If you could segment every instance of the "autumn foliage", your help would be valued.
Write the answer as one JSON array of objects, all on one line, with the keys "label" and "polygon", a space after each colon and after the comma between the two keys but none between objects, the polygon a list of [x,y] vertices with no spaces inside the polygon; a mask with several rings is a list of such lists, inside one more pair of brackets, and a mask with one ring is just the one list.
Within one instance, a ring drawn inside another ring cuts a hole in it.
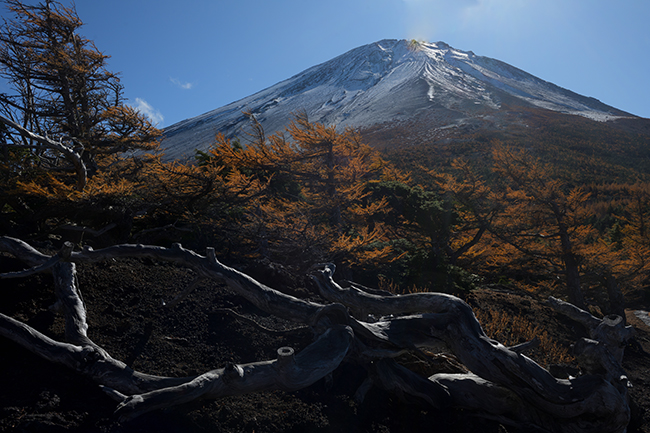
[{"label": "autumn foliage", "polygon": [[[286,129],[268,136],[250,114],[250,133],[232,139],[217,134],[213,144],[190,161],[168,161],[158,150],[160,132],[142,115],[124,103],[119,77],[106,69],[106,56],[77,32],[82,25],[74,10],[51,1],[31,7],[13,0],[6,3],[19,19],[7,22],[0,33],[0,75],[10,82],[13,93],[0,95],[1,116],[38,135],[36,139],[5,121],[0,127],[0,227],[3,233],[42,239],[71,239],[79,243],[143,242],[169,244],[180,240],[195,247],[215,246],[223,256],[236,260],[253,258],[276,262],[305,271],[311,264],[327,261],[340,265],[340,274],[386,286],[400,293],[411,290],[468,290],[478,282],[564,296],[576,305],[599,304],[605,310],[617,310],[616,292],[645,296],[650,276],[650,186],[647,169],[638,162],[648,158],[647,138],[583,119],[573,119],[541,110],[524,111],[511,131],[459,134],[447,142],[387,147],[382,152],[366,144],[358,132],[310,122],[300,113]],[[82,163],[88,172],[81,176],[74,163]]]},{"label": "autumn foliage", "polygon": [[611,312],[621,313],[622,299],[614,300],[616,290],[644,296],[649,279],[647,222],[648,216],[648,182],[642,173],[631,183],[610,182],[605,178],[590,182],[581,182],[583,171],[565,171],[561,165],[542,159],[534,149],[508,146],[498,141],[491,141],[488,152],[478,164],[466,157],[453,160],[449,168],[421,169],[428,175],[433,188],[453,201],[458,217],[449,240],[450,257],[459,262],[464,268],[486,277],[489,281],[531,291],[566,296],[576,305],[598,304]]},{"label": "autumn foliage", "polygon": [[[64,177],[49,171],[34,171],[32,177],[12,177],[12,166],[6,163],[3,170],[6,194],[3,215],[6,230],[30,220],[39,221],[31,230],[65,236],[71,227],[112,228],[107,239],[168,244],[178,240],[200,246],[216,245],[226,257],[265,259],[305,270],[315,262],[332,261],[358,276],[400,292],[424,290],[466,290],[480,280],[529,291],[566,296],[578,304],[596,303],[606,310],[614,307],[609,289],[622,289],[624,293],[642,293],[648,279],[650,189],[647,182],[583,184],[526,150],[491,142],[488,164],[477,165],[467,158],[454,159],[448,168],[418,168],[425,181],[418,184],[362,141],[359,133],[311,123],[300,115],[282,132],[267,136],[251,115],[251,133],[237,140],[218,135],[209,150],[198,152],[193,162],[167,161],[159,153],[107,155],[98,159],[98,169],[81,192]],[[84,242],[95,242],[87,235]]]},{"label": "autumn foliage", "polygon": [[184,221],[200,229],[204,235],[224,238],[227,248],[241,250],[244,244],[249,254],[284,262],[288,256],[306,265],[323,260],[339,260],[360,264],[391,259],[390,247],[376,247],[376,242],[385,238],[383,225],[377,215],[385,212],[383,200],[369,201],[368,182],[399,179],[403,177],[379,156],[378,152],[361,143],[359,135],[350,130],[339,133],[334,128],[308,122],[306,118],[299,116],[283,132],[267,137],[252,117],[251,131],[244,145],[219,135],[209,150],[198,154],[197,164],[168,163],[158,165],[159,185],[165,192],[185,203]]}]

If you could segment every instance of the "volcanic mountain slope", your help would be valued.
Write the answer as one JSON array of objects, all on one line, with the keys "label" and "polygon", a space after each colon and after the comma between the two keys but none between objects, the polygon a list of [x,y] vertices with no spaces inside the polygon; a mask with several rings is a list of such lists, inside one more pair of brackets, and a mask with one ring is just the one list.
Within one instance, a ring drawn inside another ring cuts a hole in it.
[{"label": "volcanic mountain slope", "polygon": [[180,122],[165,129],[163,145],[168,159],[191,157],[195,149],[205,149],[219,132],[228,137],[241,136],[249,121],[244,112],[253,113],[268,134],[284,128],[297,112],[305,113],[311,121],[341,127],[368,128],[378,124],[397,123],[422,119],[433,128],[442,130],[469,122],[483,121],[498,124],[503,107],[534,107],[570,114],[576,114],[601,121],[634,116],[601,103],[595,99],[582,96],[535,77],[504,62],[455,49],[444,43],[424,43],[402,40],[384,40],[359,47],[248,97],[204,114]]}]

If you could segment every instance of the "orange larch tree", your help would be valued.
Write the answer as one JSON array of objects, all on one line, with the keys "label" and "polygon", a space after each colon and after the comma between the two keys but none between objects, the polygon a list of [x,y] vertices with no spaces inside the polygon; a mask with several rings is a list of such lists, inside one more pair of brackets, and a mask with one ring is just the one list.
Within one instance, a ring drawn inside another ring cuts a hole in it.
[{"label": "orange larch tree", "polygon": [[[107,56],[99,51],[93,43],[79,34],[82,23],[75,10],[50,0],[28,5],[18,0],[8,0],[4,3],[13,17],[4,21],[0,30],[0,77],[6,81],[7,92],[0,95],[0,168],[0,201],[3,217],[27,223],[66,219],[65,214],[72,215],[60,206],[66,203],[75,208],[93,202],[92,193],[84,191],[91,183],[91,178],[107,167],[115,167],[128,150],[151,150],[157,147],[160,133],[143,114],[124,103],[123,89],[118,76],[107,69]],[[90,189],[108,191],[111,185],[99,185],[108,178],[101,175]],[[122,190],[126,177],[107,176],[116,180],[115,191]]]},{"label": "orange larch tree", "polygon": [[605,272],[610,284],[616,284],[620,282],[624,285],[623,290],[638,289],[647,286],[650,270],[650,183],[641,180],[631,184],[616,184],[608,186],[608,193],[613,194],[617,204],[614,213],[616,221],[603,235],[599,243],[601,259],[605,268]]},{"label": "orange larch tree", "polygon": [[108,56],[98,51],[93,42],[78,34],[82,24],[75,10],[50,0],[34,5],[27,5],[17,0],[7,0],[7,8],[15,18],[5,21],[0,29],[0,75],[6,82],[9,92],[0,95],[0,115],[5,124],[2,145],[5,158],[12,154],[14,164],[37,169],[72,170],[78,173],[77,189],[85,187],[84,177],[79,175],[80,170],[87,169],[92,175],[97,169],[97,159],[104,155],[135,149],[151,149],[157,146],[158,131],[145,116],[125,104],[119,77],[105,68]]},{"label": "orange larch tree", "polygon": [[501,205],[498,201],[494,200],[494,193],[492,188],[484,178],[478,174],[468,161],[461,159],[456,159],[451,162],[451,172],[443,172],[421,168],[430,175],[442,196],[453,203],[456,214],[455,224],[450,233],[448,244],[446,248],[448,257],[452,263],[456,263],[459,259],[474,249],[473,256],[477,257],[477,252],[475,247],[485,240],[484,236],[489,236],[489,229],[499,214]]},{"label": "orange larch tree", "polygon": [[[224,191],[208,193],[200,188],[195,189],[198,202],[212,203],[212,208],[230,206],[229,216],[237,216],[230,221],[236,225],[238,243],[256,254],[280,260],[289,257],[310,265],[316,261],[337,260],[360,264],[378,260],[389,260],[390,247],[376,247],[384,235],[382,223],[372,216],[384,212],[385,201],[368,201],[369,193],[365,187],[368,182],[379,179],[391,179],[403,176],[368,146],[362,143],[358,134],[349,129],[338,133],[335,128],[309,122],[306,117],[299,115],[284,131],[267,137],[259,124],[251,115],[252,131],[243,145],[237,140],[230,140],[218,134],[212,147],[204,152],[198,152],[198,167],[177,166],[174,170],[183,177],[196,179],[209,173],[238,198],[225,196]],[[221,218],[205,209],[193,216],[193,222],[205,228],[226,226],[208,218]],[[188,189],[189,182],[164,182],[169,190],[175,183]]]},{"label": "orange larch tree", "polygon": [[504,184],[500,199],[502,203],[502,213],[491,229],[496,236],[537,261],[543,266],[549,266],[549,272],[560,271],[564,276],[570,302],[581,307],[586,306],[581,287],[581,267],[585,256],[584,251],[588,238],[595,235],[594,227],[586,223],[587,214],[585,207],[589,194],[580,186],[573,186],[554,174],[552,167],[543,163],[523,150],[517,150],[496,145],[493,151],[494,169]]}]

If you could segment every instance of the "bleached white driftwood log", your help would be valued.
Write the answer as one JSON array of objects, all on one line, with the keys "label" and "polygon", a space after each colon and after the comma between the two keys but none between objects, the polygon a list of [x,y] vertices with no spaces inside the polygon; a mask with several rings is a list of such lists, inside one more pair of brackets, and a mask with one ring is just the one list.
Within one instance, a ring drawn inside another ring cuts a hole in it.
[{"label": "bleached white driftwood log", "polygon": [[[447,404],[483,412],[504,423],[520,426],[533,426],[551,431],[576,432],[624,432],[631,416],[626,395],[629,384],[621,366],[623,343],[632,337],[632,328],[623,326],[620,320],[609,318],[601,321],[590,314],[570,304],[552,298],[550,302],[558,311],[584,323],[590,330],[593,340],[579,342],[576,349],[589,364],[585,375],[567,380],[555,378],[546,370],[524,355],[508,348],[486,336],[468,305],[460,299],[449,295],[434,293],[421,293],[398,296],[379,296],[367,293],[354,287],[342,288],[332,280],[333,268],[326,268],[316,278],[322,296],[331,301],[341,303],[362,314],[370,311],[376,315],[412,314],[388,320],[383,327],[391,342],[405,345],[409,342],[420,347],[437,346],[442,341],[471,372],[466,374],[438,374],[427,379],[448,391],[450,396]],[[408,393],[408,389],[428,387],[415,375],[395,374],[395,365],[382,364],[378,374],[381,383]]]},{"label": "bleached white driftwood log", "polygon": [[105,388],[106,392],[120,402],[116,412],[122,420],[127,420],[156,409],[168,407],[204,398],[216,398],[272,390],[294,391],[308,386],[332,372],[340,363],[346,355],[353,338],[353,334],[349,326],[335,325],[324,332],[317,340],[295,356],[293,348],[287,347],[278,348],[278,359],[245,364],[230,364],[224,368],[207,372],[190,381],[177,386],[168,387],[140,395],[124,395],[114,390]]},{"label": "bleached white driftwood log", "polygon": [[[521,353],[524,347],[510,349],[486,336],[469,306],[457,297],[436,293],[422,293],[399,296],[387,296],[369,293],[358,287],[343,288],[333,281],[334,267],[328,266],[314,276],[322,295],[330,304],[316,303],[296,298],[264,285],[244,274],[219,262],[210,248],[205,257],[176,245],[171,248],[137,245],[119,245],[95,251],[89,248],[74,253],[68,245],[52,258],[40,253],[22,241],[0,236],[0,251],[8,252],[26,262],[32,269],[0,276],[6,279],[49,269],[55,275],[58,303],[66,318],[66,342],[53,341],[24,324],[0,314],[0,334],[45,358],[68,366],[102,384],[106,392],[119,402],[117,413],[125,420],[149,411],[201,398],[212,398],[273,389],[295,390],[313,383],[333,371],[347,357],[366,365],[371,374],[358,393],[359,398],[374,383],[401,395],[416,398],[438,408],[453,406],[472,410],[481,415],[508,424],[556,432],[624,432],[630,417],[626,396],[628,383],[620,364],[622,357],[622,342],[631,337],[631,331],[614,318],[600,320],[573,306],[553,299],[549,301],[556,309],[586,325],[592,338],[577,343],[585,374],[576,378],[558,379]],[[295,357],[289,348],[279,348],[278,359],[241,365],[231,365],[195,377],[171,378],[152,376],[133,371],[88,339],[83,302],[75,282],[75,265],[121,257],[147,257],[175,262],[192,268],[202,277],[223,280],[236,292],[266,312],[311,326],[319,337]],[[400,365],[392,359],[406,351],[445,345],[470,372],[461,374],[437,374],[426,379]]]}]

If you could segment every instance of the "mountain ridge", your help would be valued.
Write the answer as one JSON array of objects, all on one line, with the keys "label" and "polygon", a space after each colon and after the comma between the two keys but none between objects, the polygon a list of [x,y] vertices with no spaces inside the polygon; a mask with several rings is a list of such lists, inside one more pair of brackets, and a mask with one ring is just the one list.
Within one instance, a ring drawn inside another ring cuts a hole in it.
[{"label": "mountain ridge", "polygon": [[195,149],[204,150],[218,132],[230,137],[241,135],[250,122],[245,113],[252,113],[268,134],[283,129],[292,119],[297,112],[304,112],[311,121],[342,127],[365,128],[387,122],[409,121],[425,113],[435,112],[436,128],[447,128],[476,118],[494,116],[504,106],[536,107],[569,114],[575,114],[601,121],[635,116],[607,105],[594,98],[583,96],[555,85],[499,60],[456,49],[443,42],[431,43],[388,39],[358,47],[247,97],[203,114],[174,124],[164,130],[163,147],[168,158],[177,159],[192,156]]}]

